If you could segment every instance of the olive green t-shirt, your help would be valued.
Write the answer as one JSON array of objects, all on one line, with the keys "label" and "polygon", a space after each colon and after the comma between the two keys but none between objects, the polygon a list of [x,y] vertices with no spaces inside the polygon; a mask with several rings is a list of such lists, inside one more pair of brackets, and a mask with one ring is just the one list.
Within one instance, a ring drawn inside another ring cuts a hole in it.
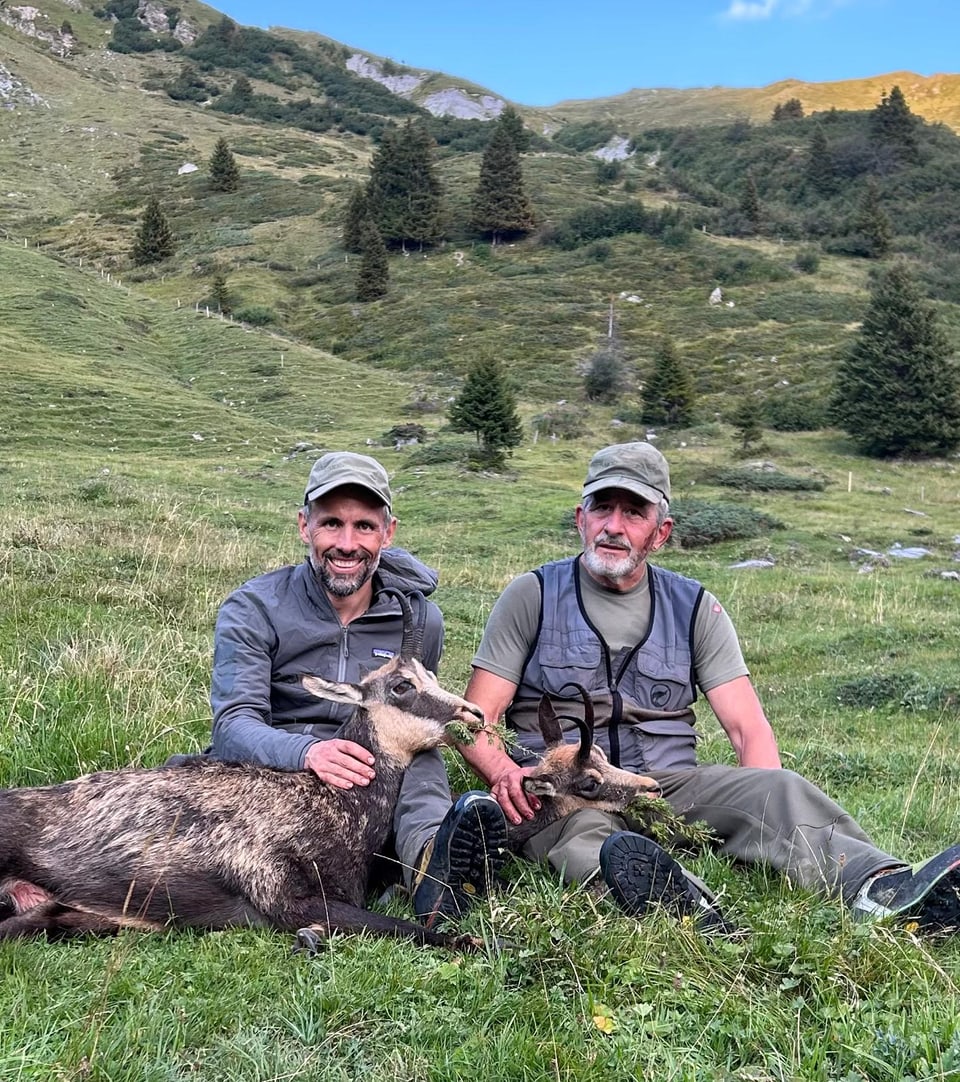
[{"label": "olive green t-shirt", "polygon": [[[488,618],[482,640],[472,661],[473,666],[493,673],[515,683],[519,683],[524,665],[536,637],[539,622],[541,598],[540,581],[532,571],[515,578],[504,590]],[[581,562],[578,566],[583,604],[589,620],[600,633],[613,654],[640,641],[646,633],[650,618],[649,578],[646,574],[637,586],[626,592],[607,589],[590,576]],[[749,674],[735,630],[727,613],[711,593],[704,591],[694,624],[693,647],[694,680],[704,693],[735,678]]]}]

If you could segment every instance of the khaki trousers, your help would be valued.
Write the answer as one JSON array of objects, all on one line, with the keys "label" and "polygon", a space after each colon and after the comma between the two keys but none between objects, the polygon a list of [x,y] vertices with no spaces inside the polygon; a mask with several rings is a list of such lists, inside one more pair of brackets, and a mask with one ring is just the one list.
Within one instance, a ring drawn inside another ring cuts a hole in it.
[{"label": "khaki trousers", "polygon": [[[793,885],[841,896],[849,905],[865,879],[883,868],[900,867],[905,863],[878,849],[850,815],[805,778],[789,770],[703,765],[693,769],[652,773],[675,812],[690,821],[702,820],[719,836],[718,851],[743,863],[761,863],[783,873]],[[531,860],[546,861],[569,882],[584,882],[598,872],[600,848],[607,837],[618,831],[633,829],[625,818],[585,808],[549,826],[526,842],[522,853]],[[687,876],[702,889],[702,883],[688,871]]]}]

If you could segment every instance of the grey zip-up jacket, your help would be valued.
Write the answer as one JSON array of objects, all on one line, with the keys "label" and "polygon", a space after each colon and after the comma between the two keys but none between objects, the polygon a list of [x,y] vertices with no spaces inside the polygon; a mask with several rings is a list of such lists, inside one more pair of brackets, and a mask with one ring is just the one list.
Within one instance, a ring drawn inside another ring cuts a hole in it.
[{"label": "grey zip-up jacket", "polygon": [[[353,708],[319,699],[303,689],[300,680],[308,672],[332,680],[356,682],[400,651],[402,619],[398,603],[391,597],[376,598],[368,611],[344,627],[306,560],[302,564],[282,568],[252,579],[228,596],[219,610],[215,632],[211,700],[213,715],[213,741],[210,751],[217,759],[251,761],[289,770],[302,769],[308,748],[317,740],[332,737]],[[387,585],[413,596],[415,621],[425,618],[422,662],[432,672],[438,669],[443,643],[443,622],[439,607],[420,596],[434,592],[438,579],[437,573],[400,548],[383,549],[374,579],[374,591]]]}]

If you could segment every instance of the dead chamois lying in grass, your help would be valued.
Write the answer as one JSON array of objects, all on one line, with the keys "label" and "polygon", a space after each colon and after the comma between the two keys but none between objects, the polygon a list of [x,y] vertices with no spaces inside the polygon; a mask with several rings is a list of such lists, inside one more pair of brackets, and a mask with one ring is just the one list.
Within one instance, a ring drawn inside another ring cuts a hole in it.
[{"label": "dead chamois lying in grass", "polygon": [[54,937],[83,933],[113,933],[125,927],[154,931],[176,926],[213,929],[262,925],[293,933],[309,925],[316,938],[337,929],[405,937],[430,945],[477,947],[474,937],[428,930],[417,923],[374,913],[362,908],[371,862],[387,840],[403,774],[414,755],[442,743],[448,723],[478,728],[483,717],[476,706],[444,690],[419,661],[421,644],[406,597],[392,590],[403,610],[404,629],[401,653],[355,686],[305,676],[304,686],[318,696],[356,707],[338,735],[369,748],[376,760],[376,777],[369,786],[343,790],[325,784],[309,771],[289,772],[251,764],[225,763],[201,758],[161,769],[127,769],[98,773],[56,785],[0,791],[0,896],[6,896],[6,918],[0,920],[0,939],[44,934]]}]

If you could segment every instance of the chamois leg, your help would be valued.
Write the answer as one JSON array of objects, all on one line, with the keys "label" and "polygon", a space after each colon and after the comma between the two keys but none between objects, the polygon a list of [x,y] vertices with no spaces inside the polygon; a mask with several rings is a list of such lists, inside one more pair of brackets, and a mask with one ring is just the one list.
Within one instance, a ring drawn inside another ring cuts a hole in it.
[{"label": "chamois leg", "polygon": [[[297,932],[296,949],[315,954],[329,934],[336,931],[355,932],[367,932],[374,935],[410,939],[422,945],[445,947],[452,950],[476,950],[483,947],[483,939],[465,933],[434,931],[415,922],[380,914],[341,902],[321,901],[299,907],[295,920],[293,914],[283,920],[282,928]],[[303,921],[310,921],[308,925],[298,927]]]}]

